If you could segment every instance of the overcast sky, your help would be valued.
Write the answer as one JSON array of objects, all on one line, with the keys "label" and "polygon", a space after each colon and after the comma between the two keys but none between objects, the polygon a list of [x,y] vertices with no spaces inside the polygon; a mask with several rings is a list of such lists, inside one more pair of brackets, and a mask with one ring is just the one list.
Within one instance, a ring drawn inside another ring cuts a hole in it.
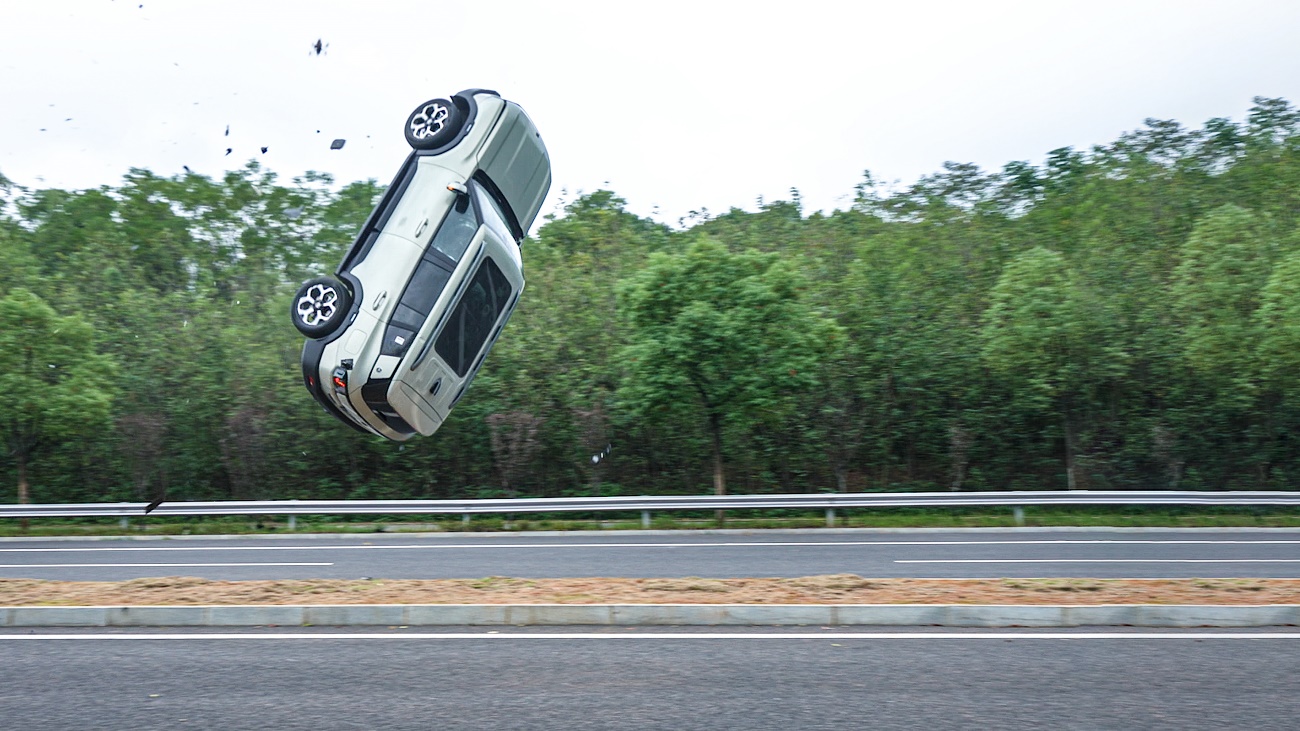
[{"label": "overcast sky", "polygon": [[[552,156],[554,183],[546,211],[577,192],[609,187],[628,200],[630,210],[671,224],[692,209],[755,208],[756,199],[787,199],[798,188],[808,210],[845,208],[866,168],[879,180],[909,183],[953,160],[996,170],[1012,159],[1040,163],[1053,148],[1107,143],[1153,116],[1198,128],[1211,117],[1243,118],[1254,96],[1281,97],[1300,104],[1300,3],[1293,0],[1092,0],[824,2],[524,2],[213,0],[0,0],[0,173],[22,186],[76,188],[116,185],[131,166],[169,177],[190,169],[212,177],[256,159],[286,182],[307,170],[328,171],[340,182],[372,178],[387,184],[408,151],[400,128],[416,103],[471,87],[493,88],[524,106],[539,128]],[[347,140],[343,150],[329,150],[334,138]]]}]

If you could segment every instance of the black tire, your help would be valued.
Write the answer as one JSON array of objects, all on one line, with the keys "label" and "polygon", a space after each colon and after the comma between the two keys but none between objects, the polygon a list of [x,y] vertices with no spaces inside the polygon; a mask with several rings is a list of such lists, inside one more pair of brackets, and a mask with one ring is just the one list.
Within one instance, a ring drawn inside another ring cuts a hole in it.
[{"label": "black tire", "polygon": [[290,313],[294,325],[301,333],[310,338],[320,338],[333,333],[345,320],[351,307],[352,297],[351,292],[338,279],[328,276],[321,276],[309,280],[300,287],[291,304]]},{"label": "black tire", "polygon": [[447,99],[437,98],[425,102],[417,107],[408,117],[405,127],[405,136],[408,143],[416,150],[429,150],[443,146],[455,138],[465,123],[465,114],[461,108]]}]

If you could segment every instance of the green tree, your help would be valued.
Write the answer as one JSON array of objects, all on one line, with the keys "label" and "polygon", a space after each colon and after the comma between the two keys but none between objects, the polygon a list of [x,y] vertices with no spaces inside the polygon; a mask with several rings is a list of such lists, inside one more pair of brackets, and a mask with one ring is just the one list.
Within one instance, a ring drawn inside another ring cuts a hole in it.
[{"label": "green tree", "polygon": [[1174,312],[1181,329],[1180,343],[1186,366],[1217,394],[1216,401],[1237,408],[1249,408],[1258,390],[1254,378],[1258,371],[1255,362],[1259,338],[1258,321],[1255,316],[1260,294],[1269,276],[1273,247],[1258,218],[1249,211],[1233,205],[1226,205],[1214,211],[1197,224],[1182,249],[1180,262],[1174,271],[1170,292]]},{"label": "green tree", "polygon": [[811,310],[802,299],[800,278],[775,255],[754,252],[730,253],[721,244],[705,239],[693,243],[681,254],[655,254],[645,269],[620,284],[620,302],[631,331],[631,343],[620,356],[627,372],[620,392],[624,403],[636,416],[651,417],[658,411],[678,412],[689,407],[701,415],[711,447],[715,493],[726,494],[723,430],[781,421],[788,416],[795,394],[812,386],[817,362],[827,343],[840,336],[835,324]]},{"label": "green tree", "polygon": [[113,363],[93,350],[93,329],[78,317],[59,317],[52,308],[31,292],[19,288],[0,300],[0,391],[6,394],[6,407],[0,419],[0,431],[9,457],[14,460],[18,475],[17,496],[19,504],[29,500],[28,467],[35,455],[75,440],[79,435],[106,426],[113,397]]},{"label": "green tree", "polygon": [[1014,398],[1036,412],[1057,414],[1063,429],[1067,483],[1070,490],[1082,486],[1077,461],[1081,420],[1098,408],[1103,389],[1125,375],[1127,356],[1117,339],[1103,302],[1080,283],[1060,254],[1037,246],[1012,260],[992,290],[990,305],[982,322],[982,354],[986,364],[1009,384]]}]

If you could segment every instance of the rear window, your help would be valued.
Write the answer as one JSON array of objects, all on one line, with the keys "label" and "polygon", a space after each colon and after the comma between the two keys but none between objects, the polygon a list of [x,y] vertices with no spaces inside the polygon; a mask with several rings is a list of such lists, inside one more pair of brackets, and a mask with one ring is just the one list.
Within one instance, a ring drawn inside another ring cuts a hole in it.
[{"label": "rear window", "polygon": [[509,301],[513,290],[508,280],[491,258],[486,257],[454,309],[436,342],[435,349],[438,354],[458,376],[463,377],[469,371],[478,353],[491,333],[494,325]]}]

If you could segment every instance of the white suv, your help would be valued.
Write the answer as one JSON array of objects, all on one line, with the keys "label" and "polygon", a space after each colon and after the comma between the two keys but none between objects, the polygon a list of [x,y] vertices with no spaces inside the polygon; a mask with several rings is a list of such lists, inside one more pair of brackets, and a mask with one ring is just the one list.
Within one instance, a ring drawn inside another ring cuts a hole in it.
[{"label": "white suv", "polygon": [[491,91],[476,89],[421,104],[407,119],[406,139],[414,148],[333,276],[316,277],[300,287],[291,307],[292,322],[308,338],[302,353],[304,385],[328,412],[358,429],[397,441],[434,433],[464,393],[518,302],[524,283],[519,245],[537,216],[551,183],[549,156],[535,127],[520,107]]}]

